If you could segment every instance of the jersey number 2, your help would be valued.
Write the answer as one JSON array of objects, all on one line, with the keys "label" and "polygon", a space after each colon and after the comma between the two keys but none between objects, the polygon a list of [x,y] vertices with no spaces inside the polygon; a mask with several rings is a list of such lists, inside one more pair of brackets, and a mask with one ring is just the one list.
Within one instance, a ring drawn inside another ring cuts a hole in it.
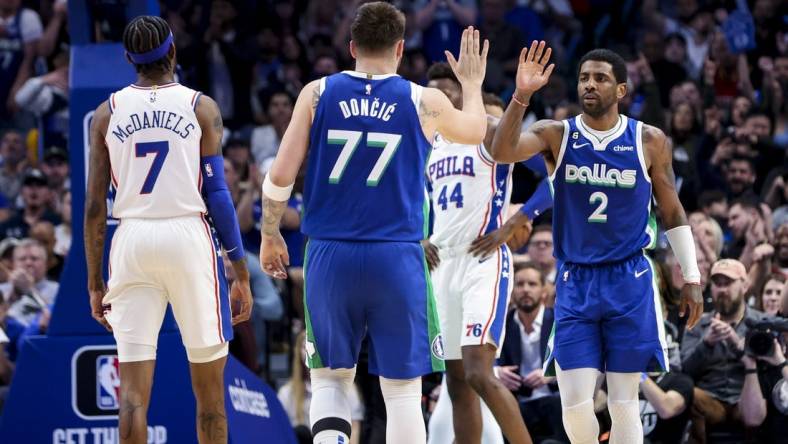
[{"label": "jersey number 2", "polygon": [[[371,132],[367,134],[367,147],[383,148],[382,153],[373,167],[366,181],[367,186],[377,186],[392,157],[395,153],[403,136],[396,134]],[[344,145],[335,164],[329,176],[329,183],[336,184],[340,181],[343,173],[364,133],[359,131],[337,130],[330,129],[328,132],[328,144]]]},{"label": "jersey number 2", "polygon": [[154,158],[142,187],[140,194],[148,194],[152,191],[169,150],[169,145],[167,141],[159,141],[155,142],[147,142],[135,144],[135,153],[136,157],[147,157],[151,152],[155,154]]},{"label": "jersey number 2", "polygon": [[607,223],[607,216],[605,213],[608,203],[608,198],[606,194],[600,191],[592,193],[589,199],[589,204],[593,205],[599,202],[599,205],[588,218],[589,223]]}]

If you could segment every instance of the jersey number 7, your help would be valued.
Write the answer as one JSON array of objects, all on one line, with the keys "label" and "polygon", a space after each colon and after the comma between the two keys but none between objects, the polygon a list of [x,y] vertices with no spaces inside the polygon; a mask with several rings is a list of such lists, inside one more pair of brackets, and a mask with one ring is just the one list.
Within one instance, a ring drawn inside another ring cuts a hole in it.
[{"label": "jersey number 7", "polygon": [[[395,153],[403,136],[396,134],[371,132],[367,134],[367,147],[383,148],[382,153],[373,167],[366,181],[366,185],[372,187],[377,186],[391,159]],[[329,176],[329,183],[336,184],[340,181],[344,171],[364,133],[359,131],[337,130],[330,129],[327,133],[328,139],[328,144],[335,145],[343,145],[342,149],[336,162]]]},{"label": "jersey number 7", "polygon": [[159,141],[155,142],[147,142],[135,144],[135,153],[136,157],[147,157],[151,152],[155,154],[154,158],[142,187],[140,194],[148,194],[152,191],[163,165],[165,159],[169,151],[169,145],[167,141]]}]

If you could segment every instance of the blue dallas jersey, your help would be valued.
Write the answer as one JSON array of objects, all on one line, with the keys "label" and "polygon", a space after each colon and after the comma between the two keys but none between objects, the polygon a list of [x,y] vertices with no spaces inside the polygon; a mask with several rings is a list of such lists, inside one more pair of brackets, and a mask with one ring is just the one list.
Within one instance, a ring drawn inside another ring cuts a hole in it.
[{"label": "blue dallas jersey", "polygon": [[596,264],[620,261],[630,257],[649,247],[655,239],[655,225],[650,213],[652,194],[651,182],[647,172],[641,136],[643,123],[622,115],[616,128],[604,137],[585,126],[579,116],[563,121],[564,131],[555,172],[551,177],[554,194],[553,224],[556,258],[561,261],[582,264]]},{"label": "blue dallas jersey", "polygon": [[425,238],[425,205],[424,172],[431,145],[424,135],[417,115],[422,88],[396,75],[372,75],[346,71],[322,79],[320,83],[320,97],[312,124],[304,191],[303,233],[317,239],[364,241],[418,241]]}]

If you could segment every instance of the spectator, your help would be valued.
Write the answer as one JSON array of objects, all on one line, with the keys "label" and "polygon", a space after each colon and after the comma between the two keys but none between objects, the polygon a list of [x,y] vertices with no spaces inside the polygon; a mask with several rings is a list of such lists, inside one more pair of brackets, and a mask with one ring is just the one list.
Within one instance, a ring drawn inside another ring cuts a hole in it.
[{"label": "spectator", "polygon": [[561,421],[561,404],[555,379],[544,376],[542,367],[554,318],[553,309],[544,307],[544,301],[547,294],[545,276],[535,263],[519,263],[514,266],[514,286],[512,294],[512,310],[507,314],[506,335],[498,361],[497,374],[506,387],[511,390],[520,404],[520,411],[533,439],[538,442],[548,438],[568,442]]},{"label": "spectator", "polygon": [[10,0],[0,3],[0,45],[4,52],[4,59],[0,67],[0,123],[0,128],[11,122],[10,118],[17,112],[18,108],[14,100],[15,94],[24,83],[33,73],[33,65],[37,50],[37,44],[43,33],[43,27],[39,15],[33,10],[20,7],[20,0]]},{"label": "spectator", "polygon": [[519,29],[505,21],[506,5],[505,0],[481,0],[481,19],[479,27],[482,37],[489,39],[490,44],[488,56],[487,73],[485,80],[486,89],[495,92],[499,92],[506,88],[512,80],[517,68],[520,53],[524,45],[524,41]]},{"label": "spectator", "polygon": [[775,246],[776,254],[775,252],[774,272],[788,278],[788,223],[783,223],[776,231],[775,242]]},{"label": "spectator", "polygon": [[684,39],[689,62],[688,73],[693,78],[699,78],[706,54],[709,49],[709,43],[714,23],[710,12],[699,7],[698,2],[694,1],[677,2],[678,20],[668,17],[657,10],[657,0],[648,0],[643,2],[642,13],[645,22],[664,35],[679,33]]},{"label": "spectator", "polygon": [[[669,104],[669,94],[673,87],[684,81],[687,77],[688,58],[687,53],[686,41],[682,35],[678,33],[674,33],[667,35],[661,42],[659,33],[647,32],[644,36],[644,52],[651,66],[652,71],[659,73],[657,80],[660,92],[661,100],[661,104],[666,108]],[[651,56],[647,48],[652,45],[655,48]]]},{"label": "spectator", "polygon": [[727,227],[728,207],[728,201],[725,193],[719,190],[712,189],[701,192],[698,198],[698,204],[699,208],[703,213],[717,221],[720,227]]},{"label": "spectator", "polygon": [[0,192],[13,204],[19,193],[22,184],[23,172],[28,168],[27,153],[25,146],[22,133],[17,130],[8,130],[2,136],[0,140],[0,160],[2,160],[2,165],[0,165]]},{"label": "spectator", "polygon": [[[300,444],[312,444],[309,414],[312,393],[308,370],[305,364],[307,347],[314,347],[312,343],[305,344],[305,331],[301,331],[296,337],[294,344],[294,350],[292,362],[292,372],[288,382],[279,389],[277,396],[283,406],[298,437]],[[348,399],[350,410],[352,431],[350,439],[350,444],[358,444],[360,439],[360,423],[364,416],[364,408],[357,389],[355,385],[348,391],[349,395]]]},{"label": "spectator", "polygon": [[[54,198],[59,198],[65,191],[70,189],[70,170],[68,160],[68,153],[63,149],[59,147],[53,147],[45,151],[41,168],[42,173],[46,176],[51,193]],[[59,210],[59,206],[55,205]]]},{"label": "spectator", "polygon": [[14,248],[13,257],[13,268],[9,274],[9,282],[0,284],[0,291],[3,295],[4,300],[10,304],[8,315],[24,327],[30,324],[35,315],[54,302],[59,286],[57,282],[46,279],[46,270],[47,256],[46,249],[37,241],[29,238],[23,240]]},{"label": "spectator", "polygon": [[724,425],[729,433],[743,435],[745,425],[739,404],[745,373],[740,358],[744,350],[744,339],[749,329],[744,319],[758,320],[762,318],[762,313],[747,306],[744,299],[748,283],[747,272],[741,262],[733,259],[723,259],[714,264],[711,271],[711,291],[715,310],[703,315],[699,323],[694,329],[686,331],[681,347],[682,365],[685,372],[692,377],[695,383],[692,417],[691,443],[707,443],[707,432]]},{"label": "spectator", "polygon": [[771,274],[768,278],[763,288],[763,290],[756,306],[760,310],[769,316],[777,316],[779,313],[782,305],[783,295],[783,289],[785,285],[786,279],[782,274]]},{"label": "spectator", "polygon": [[422,47],[429,63],[445,60],[444,49],[456,54],[459,49],[460,36],[464,28],[477,23],[477,15],[476,2],[472,0],[416,0],[413,5],[414,14],[413,21],[415,28],[421,31]]},{"label": "spectator", "polygon": [[528,245],[528,253],[532,261],[534,261],[541,271],[545,276],[546,281],[552,284],[555,280],[557,271],[555,258],[553,254],[554,249],[552,227],[551,225],[537,225],[533,230]]},{"label": "spectator", "polygon": [[771,353],[763,355],[751,355],[749,351],[743,355],[741,360],[745,369],[745,377],[740,404],[744,422],[751,427],[759,427],[757,434],[757,443],[762,444],[788,444],[788,436],[785,432],[788,428],[788,366],[786,366],[786,338],[788,334],[784,333],[774,340],[774,347]]},{"label": "spectator", "polygon": [[29,78],[16,92],[14,98],[16,106],[20,109],[38,118],[37,125],[43,132],[39,134],[43,145],[65,145],[67,140],[65,136],[68,125],[69,63],[69,55],[67,51],[62,51],[53,59],[54,69],[46,74]]},{"label": "spectator", "polygon": [[4,301],[0,301],[0,414],[2,414],[4,404],[7,397],[9,388],[11,383],[15,368],[15,363],[10,360],[7,355],[6,348],[10,341],[4,330],[8,308],[8,304]]},{"label": "spectator", "polygon": [[733,156],[727,162],[725,170],[725,179],[729,197],[734,198],[752,196],[756,196],[754,186],[757,178],[755,166],[752,158],[743,156]]},{"label": "spectator", "polygon": [[685,211],[693,208],[697,191],[700,187],[694,160],[697,154],[701,128],[697,116],[689,102],[685,101],[677,104],[672,110],[669,133],[673,146],[673,165],[676,176],[676,184],[681,200],[684,204]]},{"label": "spectator", "polygon": [[31,226],[40,221],[47,221],[57,226],[61,221],[60,217],[49,208],[51,201],[51,194],[46,176],[38,169],[30,169],[23,177],[21,195],[23,208],[14,216],[0,226],[0,238],[7,237],[23,238],[28,236]]},{"label": "spectator", "polygon": [[768,240],[766,227],[761,214],[761,210],[754,198],[742,198],[734,201],[730,208],[728,218],[728,226],[731,232],[731,241],[727,244],[722,257],[738,259],[744,255],[746,249],[751,249],[767,240]]},{"label": "spectator", "polygon": [[8,282],[10,273],[13,268],[13,252],[15,248],[19,243],[19,240],[15,238],[6,238],[1,240],[0,241],[0,284]]},{"label": "spectator", "polygon": [[30,238],[35,239],[46,249],[47,261],[45,265],[46,269],[46,278],[54,281],[58,281],[63,268],[63,258],[54,254],[54,248],[56,240],[55,235],[55,228],[53,224],[47,221],[38,221],[30,228]]},{"label": "spectator", "polygon": [[255,162],[259,165],[266,159],[275,157],[278,151],[281,139],[290,121],[293,111],[294,101],[292,97],[288,92],[282,91],[278,91],[271,94],[263,107],[267,110],[267,114],[270,124],[257,127],[253,130],[251,137],[251,151]]}]

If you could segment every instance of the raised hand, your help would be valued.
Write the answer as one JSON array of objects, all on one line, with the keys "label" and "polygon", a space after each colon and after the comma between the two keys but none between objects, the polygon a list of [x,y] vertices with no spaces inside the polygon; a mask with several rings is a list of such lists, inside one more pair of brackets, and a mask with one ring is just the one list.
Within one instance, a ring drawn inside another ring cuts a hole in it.
[{"label": "raised hand", "polygon": [[447,61],[452,69],[463,88],[470,87],[481,87],[485,76],[487,56],[489,47],[489,42],[485,39],[482,46],[479,31],[470,26],[463,31],[458,60],[449,51],[445,51]]},{"label": "raised hand", "polygon": [[517,93],[529,96],[541,88],[547,83],[555,65],[553,64],[546,66],[549,61],[552,51],[548,46],[545,51],[546,43],[543,41],[538,42],[534,40],[531,44],[530,49],[523,48],[520,55],[518,67],[516,75],[516,83]]}]

